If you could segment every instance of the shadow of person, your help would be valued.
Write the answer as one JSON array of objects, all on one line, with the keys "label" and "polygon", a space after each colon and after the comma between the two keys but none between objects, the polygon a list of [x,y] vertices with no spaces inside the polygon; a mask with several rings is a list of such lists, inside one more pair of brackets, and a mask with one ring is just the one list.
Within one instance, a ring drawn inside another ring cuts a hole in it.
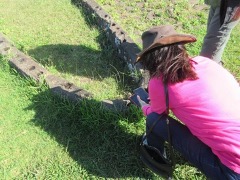
[{"label": "shadow of person", "polygon": [[72,159],[76,161],[81,168],[84,168],[88,173],[96,177],[111,178],[117,179],[130,177],[135,178],[142,178],[151,179],[153,175],[147,171],[143,170],[143,164],[140,162],[138,148],[141,136],[144,130],[144,121],[140,121],[142,117],[141,113],[137,113],[136,109],[132,108],[125,112],[119,113],[105,110],[101,107],[101,103],[93,99],[86,99],[76,103],[70,102],[52,94],[50,90],[46,89],[33,97],[30,105],[27,110],[31,110],[35,111],[34,119],[32,119],[33,124],[39,127],[45,131],[67,150]]}]

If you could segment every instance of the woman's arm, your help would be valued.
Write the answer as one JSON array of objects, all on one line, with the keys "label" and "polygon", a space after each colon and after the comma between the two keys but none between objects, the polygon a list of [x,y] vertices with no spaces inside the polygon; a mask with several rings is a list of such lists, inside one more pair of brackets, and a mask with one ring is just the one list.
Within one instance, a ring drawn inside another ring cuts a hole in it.
[{"label": "woman's arm", "polygon": [[149,91],[150,103],[149,105],[146,105],[142,107],[142,110],[145,116],[146,116],[152,112],[155,112],[159,114],[163,113],[166,109],[165,96],[163,82],[158,78],[151,78],[149,82],[149,88],[148,86]]}]

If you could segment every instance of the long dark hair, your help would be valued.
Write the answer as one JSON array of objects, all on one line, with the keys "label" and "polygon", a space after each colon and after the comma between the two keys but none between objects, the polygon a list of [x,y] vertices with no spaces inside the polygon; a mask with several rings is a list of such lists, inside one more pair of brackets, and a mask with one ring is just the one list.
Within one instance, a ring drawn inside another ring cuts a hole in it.
[{"label": "long dark hair", "polygon": [[150,75],[150,77],[161,77],[164,83],[169,83],[173,84],[176,83],[181,82],[187,79],[190,80],[194,80],[198,78],[196,74],[192,65],[192,63],[187,53],[186,49],[184,45],[177,44],[173,45],[155,48],[145,54],[143,54],[141,61],[140,61],[143,66],[143,68],[149,71]]}]

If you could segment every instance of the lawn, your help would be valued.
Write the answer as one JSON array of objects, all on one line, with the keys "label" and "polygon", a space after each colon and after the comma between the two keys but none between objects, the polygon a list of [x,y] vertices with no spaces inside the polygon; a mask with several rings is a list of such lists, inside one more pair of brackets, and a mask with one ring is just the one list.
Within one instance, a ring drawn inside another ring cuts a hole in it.
[{"label": "lawn", "polygon": [[104,46],[107,42],[104,33],[100,31],[95,27],[89,26],[82,15],[80,10],[74,7],[69,0],[52,1],[46,0],[2,0],[0,3],[0,32],[4,33],[15,46],[44,66],[49,71],[66,79],[80,87],[93,93],[95,99],[110,99],[123,97],[127,88],[125,83],[124,70],[120,60],[116,56],[110,46]]},{"label": "lawn", "polygon": [[[122,63],[106,40],[104,33],[96,27],[95,22],[87,21],[86,17],[91,15],[86,13],[83,9],[77,7],[68,0],[0,0],[0,31],[18,48],[41,64],[51,72],[63,77],[94,94],[94,98],[77,103],[73,103],[53,95],[46,86],[21,77],[6,63],[6,57],[0,57],[0,142],[1,146],[0,153],[0,179],[162,179],[144,167],[139,158],[139,144],[144,128],[144,118],[140,110],[132,107],[126,112],[116,112],[108,111],[102,108],[100,101],[104,99],[124,98],[130,89],[128,82],[128,75]],[[150,26],[168,22],[176,25],[179,31],[195,34],[199,41],[189,48],[191,55],[197,55],[204,35],[208,8],[201,1],[194,6],[184,1],[158,1],[150,0],[146,2],[140,0],[130,1],[97,0],[123,29],[127,32],[140,47],[139,39],[142,32]],[[239,67],[240,53],[237,45],[240,41],[237,33],[240,29],[239,24],[234,30],[225,52],[224,57],[226,67],[238,77],[240,77]],[[175,179],[206,179],[200,172],[189,164],[180,156],[176,154],[177,163],[174,175]]]}]

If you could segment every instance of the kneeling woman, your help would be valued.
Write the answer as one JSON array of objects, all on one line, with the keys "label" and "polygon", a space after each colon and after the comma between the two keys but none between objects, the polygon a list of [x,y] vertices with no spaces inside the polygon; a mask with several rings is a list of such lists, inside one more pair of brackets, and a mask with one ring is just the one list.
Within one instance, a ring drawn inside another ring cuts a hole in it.
[{"label": "kneeling woman", "polygon": [[[210,59],[200,56],[192,58],[188,56],[184,44],[196,41],[195,37],[189,35],[176,33],[173,27],[167,25],[154,27],[142,34],[143,46],[143,51],[138,54],[137,62],[141,63],[145,69],[149,71],[150,75],[149,88],[150,104],[143,104],[142,109],[147,118],[146,122],[147,132],[147,140],[149,145],[156,147],[163,152],[163,143],[160,139],[168,140],[166,116],[160,116],[166,109],[164,85],[166,83],[169,96],[169,107],[172,112],[182,123],[174,119],[169,117],[171,139],[173,148],[180,152],[185,158],[204,173],[209,179],[240,179],[240,89],[239,85],[233,76],[225,69],[220,65]],[[151,133],[148,134],[148,129],[154,125]]]}]

